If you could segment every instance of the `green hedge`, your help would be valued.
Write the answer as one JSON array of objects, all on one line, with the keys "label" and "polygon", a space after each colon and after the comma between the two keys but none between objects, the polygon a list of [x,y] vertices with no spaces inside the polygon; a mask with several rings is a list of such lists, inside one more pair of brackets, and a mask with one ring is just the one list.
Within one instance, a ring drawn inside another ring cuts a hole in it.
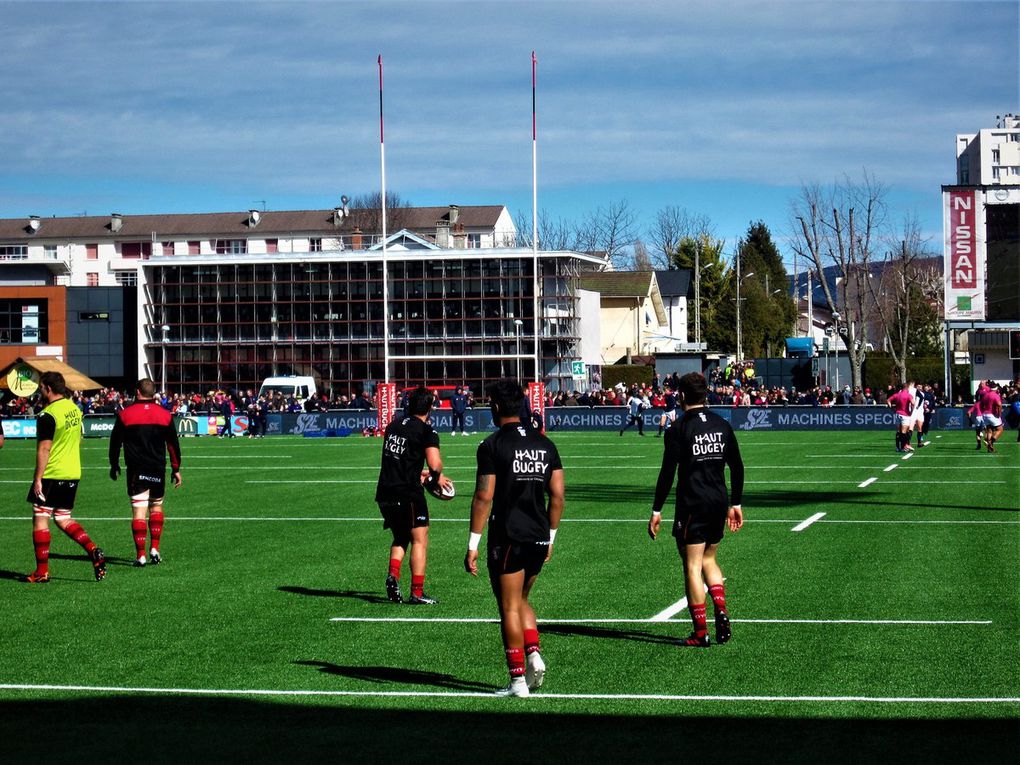
[{"label": "green hedge", "polygon": [[628,388],[634,385],[649,385],[653,382],[654,374],[654,367],[641,365],[607,365],[602,367],[602,386],[606,389],[615,387],[617,383],[621,383]]},{"label": "green hedge", "polygon": [[[865,361],[863,375],[865,386],[873,389],[899,384],[898,371],[890,354],[875,352],[869,352]],[[940,357],[917,357],[908,360],[907,369],[907,375],[919,383],[932,384],[937,383],[941,386],[944,382],[944,360]],[[954,367],[954,379],[958,371]]]}]

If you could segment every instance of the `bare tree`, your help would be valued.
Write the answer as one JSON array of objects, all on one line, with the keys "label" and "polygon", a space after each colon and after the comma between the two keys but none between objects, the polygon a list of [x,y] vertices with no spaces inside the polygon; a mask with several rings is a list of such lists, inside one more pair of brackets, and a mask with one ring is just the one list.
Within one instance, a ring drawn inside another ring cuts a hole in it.
[{"label": "bare tree", "polygon": [[887,341],[887,346],[895,364],[900,382],[907,381],[907,360],[914,352],[911,341],[913,326],[917,319],[915,308],[919,301],[936,301],[942,285],[941,275],[934,266],[929,242],[921,236],[920,225],[915,216],[905,218],[900,241],[888,249],[879,277],[868,280],[869,294]]},{"label": "bare tree", "polygon": [[[796,234],[792,239],[794,248],[798,255],[808,258],[818,273],[826,300],[837,318],[837,330],[846,347],[851,366],[852,385],[861,386],[863,364],[867,354],[867,313],[870,306],[868,281],[886,214],[886,187],[865,170],[860,182],[847,178],[826,190],[816,185],[802,187],[801,196],[792,203]],[[825,275],[827,266],[835,267],[836,275],[835,284],[830,284]]]},{"label": "bare tree", "polygon": [[654,249],[654,260],[656,267],[664,270],[677,268],[675,257],[683,240],[690,239],[699,240],[714,235],[710,219],[705,215],[691,213],[684,208],[676,206],[667,206],[657,211],[655,223],[647,234]]},{"label": "bare tree", "polygon": [[[349,224],[351,228],[356,227],[360,228],[363,233],[376,235],[381,234],[382,224],[381,207],[380,203],[381,193],[377,191],[366,194],[361,194],[353,197],[349,204],[351,215]],[[386,196],[386,215],[387,233],[390,234],[406,227],[410,219],[409,212],[411,208],[410,202],[405,200],[395,191],[387,191]]]},{"label": "bare tree", "polygon": [[574,228],[575,249],[583,252],[600,253],[619,270],[632,264],[632,256],[628,249],[636,239],[636,216],[626,200],[612,202],[589,213]]},{"label": "bare tree", "polygon": [[[537,224],[539,244],[543,250],[568,250],[574,248],[573,234],[574,226],[568,221],[561,217],[554,218],[544,209],[539,212]],[[514,217],[514,223],[517,230],[516,247],[532,247],[533,220],[529,211],[518,210]]]},{"label": "bare tree", "polygon": [[639,271],[650,271],[655,269],[648,251],[642,240],[638,239],[633,243],[633,262],[634,270]]}]

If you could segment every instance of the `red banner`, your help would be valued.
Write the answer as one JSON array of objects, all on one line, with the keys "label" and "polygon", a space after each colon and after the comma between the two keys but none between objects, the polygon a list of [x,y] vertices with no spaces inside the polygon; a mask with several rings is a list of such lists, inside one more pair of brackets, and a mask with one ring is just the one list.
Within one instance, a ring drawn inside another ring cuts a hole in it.
[{"label": "red banner", "polygon": [[545,396],[544,395],[544,383],[540,382],[529,382],[527,393],[532,413],[537,413],[541,418],[543,425],[542,432],[545,432],[544,424],[545,420],[544,409]]},{"label": "red banner", "polygon": [[396,412],[396,383],[380,383],[377,387],[378,411],[378,416],[377,435],[382,436],[389,423],[394,419]]},{"label": "red banner", "polygon": [[950,283],[952,288],[971,290],[976,288],[978,283],[977,269],[976,204],[976,194],[972,191],[953,191],[949,193],[950,238]]}]

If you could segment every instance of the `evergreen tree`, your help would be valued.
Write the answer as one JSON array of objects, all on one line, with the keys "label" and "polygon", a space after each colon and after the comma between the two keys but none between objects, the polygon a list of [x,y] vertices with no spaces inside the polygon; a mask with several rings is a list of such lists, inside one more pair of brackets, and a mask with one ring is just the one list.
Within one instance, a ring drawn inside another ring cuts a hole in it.
[{"label": "evergreen tree", "polygon": [[747,234],[738,244],[738,254],[740,259],[742,344],[744,355],[750,357],[781,356],[785,339],[791,335],[796,322],[796,305],[789,292],[789,279],[781,254],[773,241],[768,228],[762,221],[750,224]]}]

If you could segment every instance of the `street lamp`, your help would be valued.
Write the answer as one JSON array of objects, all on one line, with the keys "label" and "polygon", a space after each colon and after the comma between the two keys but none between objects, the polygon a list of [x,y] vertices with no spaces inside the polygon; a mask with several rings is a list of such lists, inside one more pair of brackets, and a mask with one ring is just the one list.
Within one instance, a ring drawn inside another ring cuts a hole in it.
[{"label": "street lamp", "polygon": [[521,336],[523,324],[523,321],[519,319],[514,320],[516,340],[516,375],[518,383],[520,382],[521,374]]},{"label": "street lamp", "polygon": [[736,353],[738,362],[743,360],[742,345],[741,305],[740,288],[742,279],[753,276],[755,272],[749,272],[742,277],[740,273],[740,260],[738,255],[736,259],[736,271],[737,275],[736,284],[736,318],[737,348]]},{"label": "street lamp", "polygon": [[162,358],[161,363],[161,394],[166,392],[167,379],[166,364],[166,346],[168,338],[168,334],[171,328],[168,324],[163,324],[160,328],[162,333],[161,354]]}]

